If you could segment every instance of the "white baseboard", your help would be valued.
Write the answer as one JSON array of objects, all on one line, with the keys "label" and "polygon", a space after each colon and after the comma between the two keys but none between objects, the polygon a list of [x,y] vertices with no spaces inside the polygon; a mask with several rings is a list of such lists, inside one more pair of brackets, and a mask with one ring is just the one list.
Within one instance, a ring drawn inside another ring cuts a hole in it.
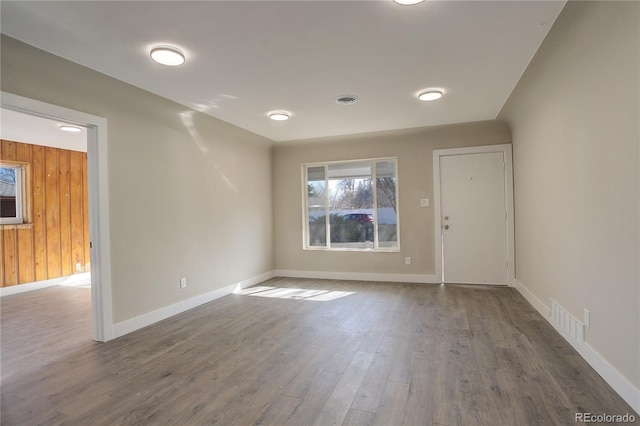
[{"label": "white baseboard", "polygon": [[586,342],[580,342],[572,337],[550,318],[550,309],[539,299],[522,283],[516,279],[514,282],[515,286],[523,296],[553,327],[582,357],[637,413],[640,413],[640,390],[636,387],[598,352]]},{"label": "white baseboard", "polygon": [[144,314],[113,325],[113,338],[116,338],[148,326],[201,305],[225,296],[239,290],[250,287],[256,284],[274,277],[274,272],[270,271],[235,283],[216,290],[187,299],[182,301]]},{"label": "white baseboard", "polygon": [[550,318],[550,308],[548,307],[517,279],[514,279],[514,286],[531,305],[546,319],[549,320]]},{"label": "white baseboard", "polygon": [[234,291],[239,291],[275,277],[275,271],[270,271],[238,282],[235,285]]},{"label": "white baseboard", "polygon": [[78,274],[35,282],[20,284],[12,286],[0,288],[0,297],[22,293],[65,284],[81,279],[90,278],[90,272]]},{"label": "white baseboard", "polygon": [[389,282],[424,283],[440,283],[440,280],[435,275],[421,274],[397,274],[375,273],[339,272],[316,271],[294,270],[275,270],[275,276],[279,277],[302,278],[322,279],[343,280],[366,281]]}]

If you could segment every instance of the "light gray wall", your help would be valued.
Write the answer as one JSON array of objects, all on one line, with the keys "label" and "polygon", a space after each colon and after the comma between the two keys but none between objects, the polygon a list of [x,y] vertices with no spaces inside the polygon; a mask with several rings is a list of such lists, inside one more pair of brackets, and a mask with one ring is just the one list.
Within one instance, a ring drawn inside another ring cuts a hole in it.
[{"label": "light gray wall", "polygon": [[[271,141],[81,66],[52,55],[2,35],[1,56],[1,82],[3,91],[104,117],[108,120],[111,254],[114,322],[119,322],[234,283],[273,270],[272,244]],[[187,289],[179,290],[179,278],[185,276],[188,281]]]},{"label": "light gray wall", "polygon": [[[429,275],[435,273],[432,151],[437,149],[510,143],[510,132],[505,123],[491,121],[465,124],[373,133],[290,142],[277,144],[273,152],[274,186],[274,237],[276,270],[402,274],[422,274]],[[332,251],[311,251],[302,249],[302,224],[303,212],[301,165],[305,163],[369,158],[398,157],[399,212],[401,253],[385,253]],[[420,198],[430,198],[432,207],[420,208]],[[412,266],[406,266],[403,261],[406,256],[412,257]]]},{"label": "light gray wall", "polygon": [[571,2],[567,4],[499,116],[511,124],[513,136],[515,181],[516,257],[517,279],[548,307],[551,297],[578,319],[582,319],[584,307],[591,311],[591,328],[586,330],[586,341],[637,388],[640,384],[640,348],[639,153],[640,31],[638,2]]}]

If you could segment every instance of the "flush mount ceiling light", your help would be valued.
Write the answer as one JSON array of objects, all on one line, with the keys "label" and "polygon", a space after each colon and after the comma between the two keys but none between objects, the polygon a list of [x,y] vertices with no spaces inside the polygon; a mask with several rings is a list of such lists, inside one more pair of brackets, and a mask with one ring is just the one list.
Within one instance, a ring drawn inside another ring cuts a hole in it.
[{"label": "flush mount ceiling light", "polygon": [[360,99],[356,96],[352,95],[342,95],[337,97],[334,100],[335,103],[342,105],[350,105],[356,103]]},{"label": "flush mount ceiling light", "polygon": [[422,92],[418,95],[418,99],[422,101],[432,101],[437,100],[443,97],[443,92],[439,90],[430,90]]},{"label": "flush mount ceiling light", "polygon": [[392,0],[396,3],[404,6],[408,6],[418,4],[423,2],[425,0]]},{"label": "flush mount ceiling light", "polygon": [[80,127],[68,125],[60,125],[59,128],[62,131],[74,133],[78,133],[81,132],[82,129]]},{"label": "flush mount ceiling light", "polygon": [[282,111],[274,111],[276,112],[272,112],[268,115],[271,120],[278,121],[285,121],[289,119],[290,117],[289,113]]},{"label": "flush mount ceiling light", "polygon": [[183,53],[178,49],[174,47],[166,46],[159,46],[154,48],[150,50],[150,55],[153,60],[161,64],[169,66],[177,66],[183,64],[185,61],[185,57]]}]

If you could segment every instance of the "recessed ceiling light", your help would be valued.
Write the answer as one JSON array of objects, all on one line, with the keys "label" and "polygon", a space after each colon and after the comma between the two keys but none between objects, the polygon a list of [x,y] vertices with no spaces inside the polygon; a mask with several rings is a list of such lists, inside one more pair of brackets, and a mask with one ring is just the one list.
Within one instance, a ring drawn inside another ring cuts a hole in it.
[{"label": "recessed ceiling light", "polygon": [[413,5],[418,4],[424,1],[425,0],[394,0],[395,3],[405,6]]},{"label": "recessed ceiling light", "polygon": [[183,53],[178,49],[173,47],[167,46],[159,46],[151,49],[150,54],[151,58],[155,61],[161,64],[169,66],[175,66],[183,64],[185,61],[185,57]]},{"label": "recessed ceiling light", "polygon": [[352,95],[342,95],[337,97],[333,100],[338,104],[343,105],[350,105],[356,103],[360,99],[356,96]]},{"label": "recessed ceiling light", "polygon": [[59,129],[63,131],[68,132],[76,133],[81,132],[82,129],[80,127],[68,125],[61,125],[60,124]]},{"label": "recessed ceiling light", "polygon": [[271,120],[280,121],[284,121],[289,119],[290,117],[289,113],[283,111],[279,111],[277,112],[273,112],[269,113],[269,117]]},{"label": "recessed ceiling light", "polygon": [[422,101],[432,101],[437,100],[443,97],[443,92],[439,90],[430,90],[423,92],[418,95],[418,99]]}]

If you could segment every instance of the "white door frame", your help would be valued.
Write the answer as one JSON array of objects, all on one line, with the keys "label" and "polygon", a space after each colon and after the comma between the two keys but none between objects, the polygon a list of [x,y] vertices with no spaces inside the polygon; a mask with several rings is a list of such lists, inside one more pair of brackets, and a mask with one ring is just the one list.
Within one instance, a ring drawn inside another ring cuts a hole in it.
[{"label": "white door frame", "polygon": [[436,261],[436,277],[443,283],[442,231],[441,194],[440,169],[440,158],[446,156],[485,153],[502,153],[505,163],[505,193],[507,220],[506,219],[507,251],[507,284],[513,287],[515,278],[514,219],[513,178],[512,149],[512,144],[495,145],[433,150],[434,192],[434,234]]},{"label": "white door frame", "polygon": [[91,271],[91,287],[93,339],[97,341],[105,342],[113,338],[113,327],[110,252],[108,178],[107,119],[5,92],[0,92],[0,105],[5,108],[29,114],[62,121],[87,127],[87,149],[89,197],[89,230],[91,245],[90,253]]}]

